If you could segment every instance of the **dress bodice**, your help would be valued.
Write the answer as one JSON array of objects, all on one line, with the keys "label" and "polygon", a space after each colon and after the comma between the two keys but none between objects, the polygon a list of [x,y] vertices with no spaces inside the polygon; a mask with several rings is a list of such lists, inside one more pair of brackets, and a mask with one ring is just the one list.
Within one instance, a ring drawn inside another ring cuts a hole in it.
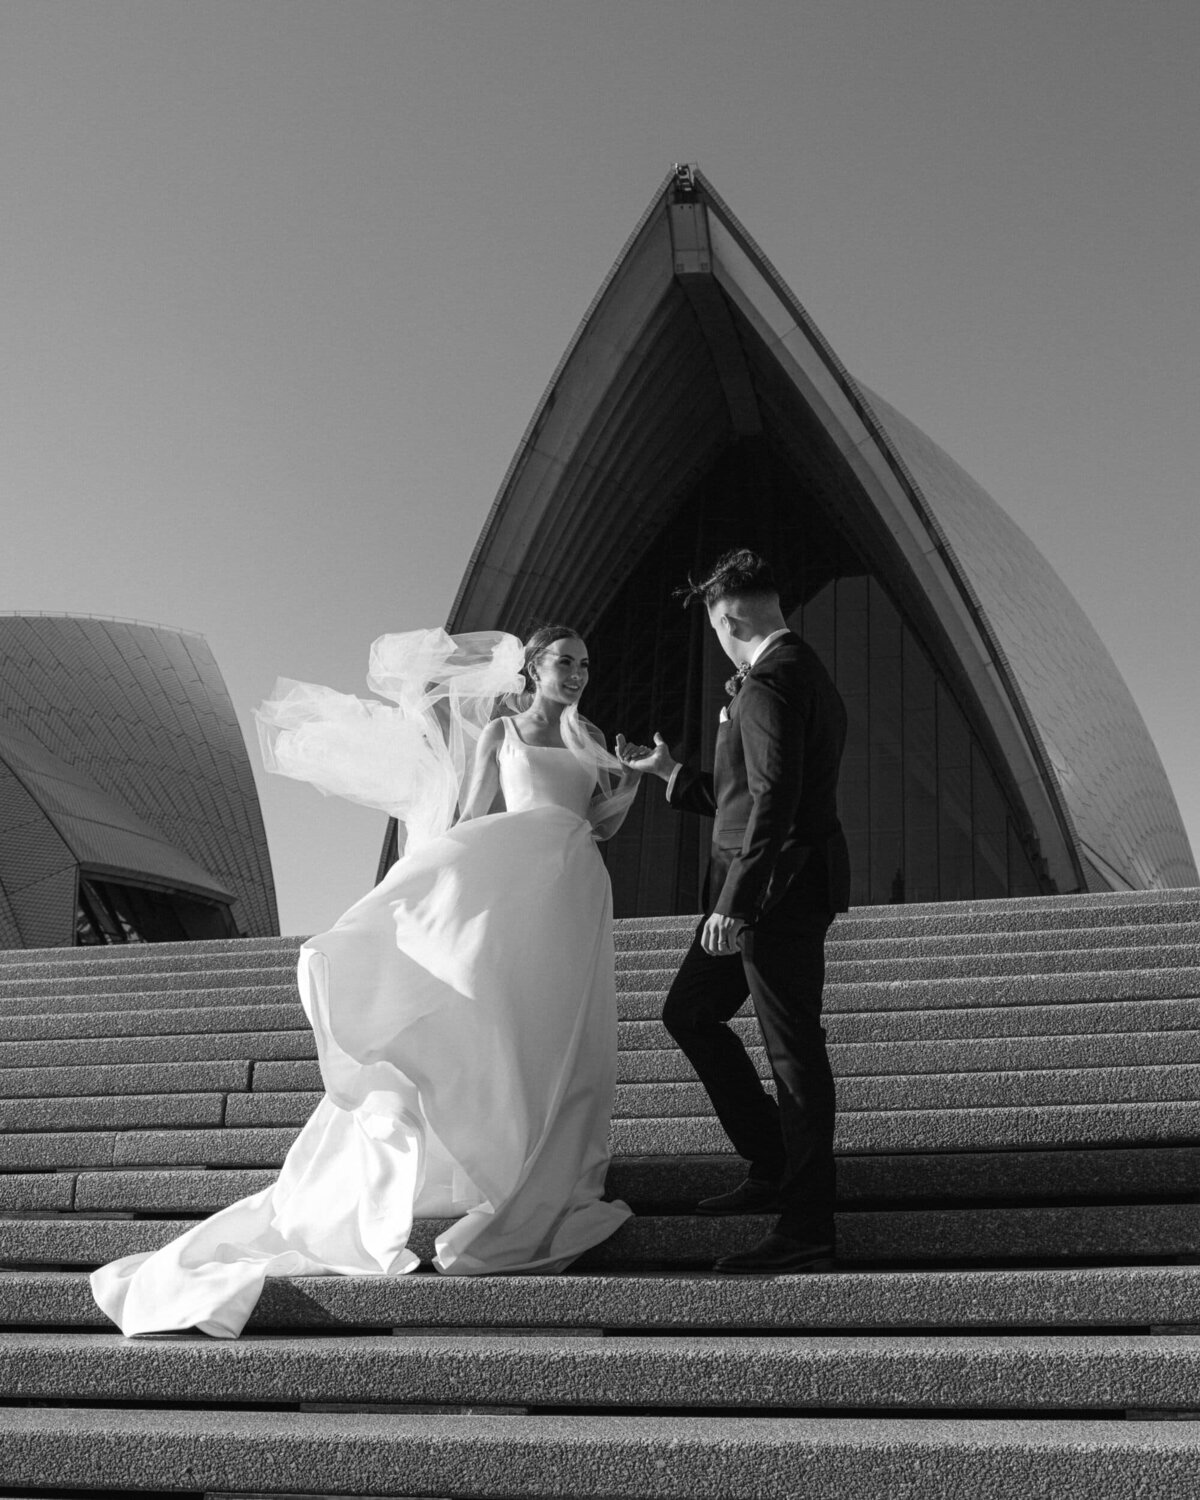
[{"label": "dress bodice", "polygon": [[506,811],[519,812],[545,806],[564,807],[582,817],[586,817],[595,786],[595,775],[566,748],[529,745],[522,741],[511,717],[504,721],[504,738],[498,752],[500,783]]}]

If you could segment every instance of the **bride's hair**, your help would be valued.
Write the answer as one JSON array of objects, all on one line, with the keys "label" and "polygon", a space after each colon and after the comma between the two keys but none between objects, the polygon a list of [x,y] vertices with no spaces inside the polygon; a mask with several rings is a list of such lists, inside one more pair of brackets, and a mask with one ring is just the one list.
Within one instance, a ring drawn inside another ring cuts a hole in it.
[{"label": "bride's hair", "polygon": [[536,692],[536,678],[530,671],[531,666],[554,642],[567,638],[581,639],[579,632],[571,626],[560,624],[546,624],[537,626],[525,642],[522,669],[525,691],[531,695]]}]

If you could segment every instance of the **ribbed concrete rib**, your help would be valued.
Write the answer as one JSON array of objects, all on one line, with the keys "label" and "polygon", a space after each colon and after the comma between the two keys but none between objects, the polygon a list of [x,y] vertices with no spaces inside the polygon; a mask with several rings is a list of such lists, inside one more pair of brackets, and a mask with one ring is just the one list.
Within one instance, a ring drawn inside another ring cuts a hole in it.
[{"label": "ribbed concrete rib", "polygon": [[174,1412],[9,1408],[0,1417],[8,1483],[36,1485],[50,1472],[61,1486],[171,1488],[183,1474],[194,1490],[258,1490],[266,1473],[275,1490],[394,1494],[397,1474],[411,1494],[443,1495],[461,1491],[463,1473],[471,1474],[471,1491],[484,1498],[570,1495],[577,1499],[638,1500],[720,1494],[726,1500],[756,1500],[779,1493],[780,1476],[802,1475],[809,1500],[897,1500],[919,1474],[924,1500],[974,1495],[993,1500],[1029,1500],[1030,1495],[1053,1494],[1057,1500],[1097,1500],[1097,1495],[1189,1495],[1200,1490],[1200,1422],[1113,1423],[1004,1420],[967,1424],[947,1419],[679,1417],[405,1417],[344,1413]]}]

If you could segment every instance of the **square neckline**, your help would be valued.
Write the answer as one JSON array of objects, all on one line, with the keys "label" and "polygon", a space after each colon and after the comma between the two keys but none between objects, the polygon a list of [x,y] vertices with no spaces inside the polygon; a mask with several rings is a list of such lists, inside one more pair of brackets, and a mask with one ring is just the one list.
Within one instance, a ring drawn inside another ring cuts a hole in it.
[{"label": "square neckline", "polygon": [[573,753],[568,746],[539,745],[531,744],[523,740],[517,728],[514,715],[507,715],[504,719],[506,739],[510,741],[514,741],[524,749],[532,749],[558,751]]}]

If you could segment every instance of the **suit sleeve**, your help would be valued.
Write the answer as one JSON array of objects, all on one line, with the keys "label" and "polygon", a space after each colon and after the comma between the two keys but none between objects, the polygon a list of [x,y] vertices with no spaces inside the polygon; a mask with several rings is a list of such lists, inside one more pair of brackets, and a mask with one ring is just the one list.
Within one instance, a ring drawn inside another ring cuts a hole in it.
[{"label": "suit sleeve", "polygon": [[712,773],[692,769],[682,765],[668,789],[668,801],[670,806],[678,810],[696,813],[708,817],[715,817],[717,807]]},{"label": "suit sleeve", "polygon": [[715,908],[716,913],[749,921],[756,917],[780,852],[791,830],[801,795],[805,744],[805,716],[801,694],[784,692],[774,677],[749,680],[743,689],[737,711],[752,807],[740,854],[732,862]]}]

